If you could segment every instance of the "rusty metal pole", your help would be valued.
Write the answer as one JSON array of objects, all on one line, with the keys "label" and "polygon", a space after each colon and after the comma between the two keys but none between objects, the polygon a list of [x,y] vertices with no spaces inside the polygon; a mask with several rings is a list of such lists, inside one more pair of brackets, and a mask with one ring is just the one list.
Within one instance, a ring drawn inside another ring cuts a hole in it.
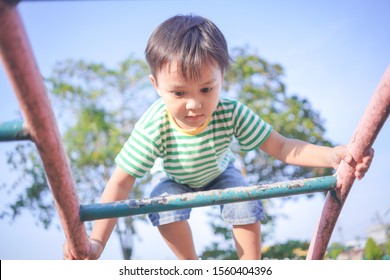
[{"label": "rusty metal pole", "polygon": [[64,231],[72,253],[75,257],[81,259],[85,257],[89,251],[89,244],[85,227],[79,217],[79,201],[67,157],[61,139],[59,131],[45,86],[37,65],[24,28],[17,9],[15,5],[8,4],[5,0],[0,0],[0,55],[16,95],[32,139],[35,143],[40,154],[54,198]]},{"label": "rusty metal pole", "polygon": [[[356,161],[361,160],[366,150],[372,146],[378,134],[389,115],[390,109],[390,65],[385,72],[360,121],[349,143],[348,149]],[[337,171],[337,185],[336,190],[328,192],[320,220],[312,239],[307,257],[308,260],[314,259],[316,260],[324,258],[328,244],[339,215],[355,180],[354,169],[344,162],[342,162]]]}]

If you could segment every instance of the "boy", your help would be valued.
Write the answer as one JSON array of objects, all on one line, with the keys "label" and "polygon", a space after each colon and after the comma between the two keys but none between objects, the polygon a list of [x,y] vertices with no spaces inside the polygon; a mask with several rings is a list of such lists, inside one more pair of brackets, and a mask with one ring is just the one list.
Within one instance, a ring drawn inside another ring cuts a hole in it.
[{"label": "boy", "polygon": [[[331,148],[314,145],[294,139],[286,139],[244,105],[236,101],[221,98],[220,93],[225,73],[230,61],[227,45],[224,36],[212,22],[199,16],[173,16],[158,26],[149,39],[145,53],[151,72],[150,79],[155,89],[161,98],[152,105],[137,123],[130,137],[116,158],[117,166],[103,193],[102,202],[109,202],[127,199],[136,178],[141,177],[150,170],[157,158],[162,159],[162,167],[167,177],[161,180],[153,190],[151,196],[168,195],[197,191],[242,186],[247,184],[239,171],[232,165],[233,157],[230,147],[233,136],[238,140],[241,150],[248,151],[259,148],[270,155],[287,163],[305,166],[336,168],[342,159],[356,167],[355,177],[362,178],[370,165],[373,155],[373,150],[369,151],[362,162],[356,164],[344,146]],[[233,225],[233,234],[238,255],[242,259],[260,259],[261,237],[260,222],[264,215],[260,200],[222,205],[221,216],[228,223]],[[149,214],[150,220],[159,230],[167,244],[179,259],[198,259],[193,243],[191,230],[187,222],[191,209]],[[90,237],[91,248],[87,259],[98,259],[116,223],[116,219],[97,220]],[[65,243],[64,256],[67,260],[73,258]]]}]

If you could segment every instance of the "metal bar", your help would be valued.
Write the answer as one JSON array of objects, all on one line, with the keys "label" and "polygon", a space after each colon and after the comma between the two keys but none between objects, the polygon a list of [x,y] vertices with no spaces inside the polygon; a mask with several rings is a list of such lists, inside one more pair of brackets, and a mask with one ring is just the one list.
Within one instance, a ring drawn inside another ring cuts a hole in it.
[{"label": "metal bar", "polygon": [[71,172],[52,109],[43,80],[38,68],[23,25],[16,7],[0,0],[0,55],[6,71],[12,84],[32,139],[35,143],[40,154],[54,198],[66,237],[68,239],[71,252],[76,258],[81,259],[87,255],[90,249],[85,226],[79,219],[79,202]]},{"label": "metal bar", "polygon": [[0,123],[0,142],[11,141],[30,140],[31,138],[30,136],[27,128],[22,120],[14,120],[12,121]]},{"label": "metal bar", "polygon": [[[360,121],[349,143],[348,149],[356,161],[361,160],[366,150],[371,148],[379,132],[389,116],[390,108],[390,65],[385,72]],[[355,180],[354,169],[344,162],[342,162],[337,171],[338,180],[336,190],[327,195],[325,203],[318,225],[314,233],[307,257],[307,259],[323,259],[325,255],[328,244],[339,215]]]},{"label": "metal bar", "polygon": [[294,195],[324,191],[328,191],[335,188],[337,179],[335,175],[322,177],[299,180],[254,186],[233,188],[222,190],[203,191],[176,195],[147,198],[136,200],[135,199],[109,203],[103,203],[84,205],[80,205],[80,219],[83,221],[127,216],[189,208],[200,207],[211,205],[216,205],[244,201]]}]

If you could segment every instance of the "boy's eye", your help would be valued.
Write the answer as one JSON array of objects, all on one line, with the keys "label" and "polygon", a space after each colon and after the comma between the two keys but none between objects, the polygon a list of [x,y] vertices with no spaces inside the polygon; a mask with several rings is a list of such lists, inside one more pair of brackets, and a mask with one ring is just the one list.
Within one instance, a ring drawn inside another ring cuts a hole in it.
[{"label": "boy's eye", "polygon": [[173,92],[175,96],[180,97],[184,95],[184,92],[180,91],[176,91],[178,92]]},{"label": "boy's eye", "polygon": [[210,92],[212,89],[213,88],[203,88],[202,87],[201,92],[206,93]]}]

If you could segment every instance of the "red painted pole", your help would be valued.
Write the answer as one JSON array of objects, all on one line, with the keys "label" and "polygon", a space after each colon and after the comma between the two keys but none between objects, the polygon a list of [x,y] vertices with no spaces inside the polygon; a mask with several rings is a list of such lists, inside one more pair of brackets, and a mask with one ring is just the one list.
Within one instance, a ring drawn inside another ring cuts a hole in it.
[{"label": "red painted pole", "polygon": [[65,152],[48,95],[42,78],[37,65],[23,25],[16,7],[0,0],[0,52],[1,58],[17,97],[32,139],[35,143],[40,154],[54,198],[66,237],[69,242],[70,250],[76,258],[83,258],[89,251],[89,244],[85,227],[79,217],[79,202],[70,168]]},{"label": "red painted pole", "polygon": [[[349,143],[348,149],[356,161],[361,160],[366,150],[372,146],[378,134],[389,115],[390,109],[390,65],[385,72],[360,121]],[[339,215],[355,180],[354,169],[342,161],[337,171],[337,177],[338,177],[336,190],[328,193],[319,223],[315,232],[308,252],[307,259],[323,259],[325,255],[328,244]]]}]

